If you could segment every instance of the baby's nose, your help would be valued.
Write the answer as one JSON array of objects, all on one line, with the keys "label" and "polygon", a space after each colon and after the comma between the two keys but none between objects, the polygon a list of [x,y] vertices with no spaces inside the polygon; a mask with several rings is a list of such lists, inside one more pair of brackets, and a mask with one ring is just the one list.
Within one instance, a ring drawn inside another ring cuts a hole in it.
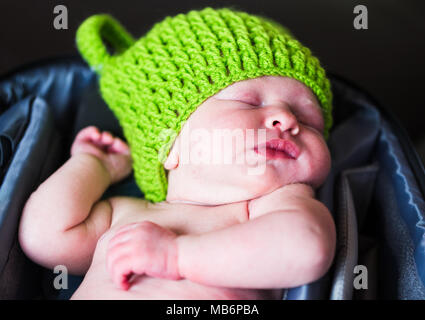
[{"label": "baby's nose", "polygon": [[296,135],[299,131],[299,127],[297,118],[291,110],[287,107],[274,107],[267,116],[265,120],[265,126],[271,129],[278,128],[281,132],[290,131],[292,135]]}]

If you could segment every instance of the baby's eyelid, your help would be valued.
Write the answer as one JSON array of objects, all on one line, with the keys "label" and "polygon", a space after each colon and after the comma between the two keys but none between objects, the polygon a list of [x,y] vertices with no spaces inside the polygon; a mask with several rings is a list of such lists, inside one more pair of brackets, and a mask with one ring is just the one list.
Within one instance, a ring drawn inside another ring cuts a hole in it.
[{"label": "baby's eyelid", "polygon": [[262,105],[262,101],[260,99],[253,97],[244,97],[240,98],[237,98],[234,100],[242,102],[255,106],[260,106]]},{"label": "baby's eyelid", "polygon": [[324,123],[323,118],[321,113],[320,115],[321,119],[322,119],[320,122],[311,120],[310,117],[312,117],[312,115],[306,115],[301,112],[295,108],[291,106],[291,111],[295,116],[297,118],[298,122],[304,125],[311,127],[320,132],[323,133],[324,129]]},{"label": "baby's eyelid", "polygon": [[260,106],[262,105],[262,101],[259,99],[257,99],[249,97],[228,97],[216,96],[215,99],[220,100],[226,100],[231,101],[240,102],[251,105],[256,106]]},{"label": "baby's eyelid", "polygon": [[262,106],[262,102],[260,101],[254,100],[256,101],[251,101],[248,99],[244,99],[242,100],[238,100],[241,101],[250,105],[255,106]]}]

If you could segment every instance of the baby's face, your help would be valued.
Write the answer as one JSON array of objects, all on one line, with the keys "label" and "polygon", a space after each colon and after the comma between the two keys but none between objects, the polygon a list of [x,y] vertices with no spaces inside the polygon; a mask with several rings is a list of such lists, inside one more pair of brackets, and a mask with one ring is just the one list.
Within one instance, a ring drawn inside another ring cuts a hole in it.
[{"label": "baby's face", "polygon": [[171,150],[164,167],[169,170],[168,179],[169,183],[167,201],[181,200],[213,205],[252,199],[271,192],[284,185],[297,182],[309,184],[315,189],[322,184],[329,172],[331,161],[329,150],[323,136],[324,122],[321,109],[315,96],[310,89],[300,82],[291,78],[275,76],[265,76],[259,78],[240,81],[227,87],[201,104],[184,125]]}]

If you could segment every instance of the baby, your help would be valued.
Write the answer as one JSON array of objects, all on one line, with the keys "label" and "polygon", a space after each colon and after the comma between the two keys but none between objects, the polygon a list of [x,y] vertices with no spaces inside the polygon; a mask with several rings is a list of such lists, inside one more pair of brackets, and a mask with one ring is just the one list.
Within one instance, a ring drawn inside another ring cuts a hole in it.
[{"label": "baby", "polygon": [[[332,262],[335,248],[335,226],[329,210],[314,197],[314,190],[324,182],[329,172],[331,160],[325,139],[331,126],[331,96],[329,83],[316,58],[281,26],[266,18],[232,10],[208,8],[165,18],[137,42],[110,16],[100,15],[88,18],[77,31],[77,44],[84,57],[99,74],[102,95],[119,120],[129,145],[117,138],[92,126],[79,131],[72,145],[70,159],[34,191],[24,208],[19,231],[20,245],[30,259],[48,268],[64,264],[70,273],[86,275],[72,299],[282,299],[282,288],[299,286],[316,280],[325,274]],[[128,176],[133,170],[136,181],[146,199],[119,196],[99,200],[108,187]],[[232,134],[226,140],[233,142],[237,131],[243,139],[227,149],[213,143],[211,137],[223,130]],[[107,40],[117,54],[110,55],[102,40]]]}]

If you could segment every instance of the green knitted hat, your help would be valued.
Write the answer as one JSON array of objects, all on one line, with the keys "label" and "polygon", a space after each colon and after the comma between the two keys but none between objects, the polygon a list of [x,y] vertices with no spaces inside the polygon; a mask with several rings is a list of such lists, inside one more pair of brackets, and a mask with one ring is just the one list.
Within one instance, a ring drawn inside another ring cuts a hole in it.
[{"label": "green knitted hat", "polygon": [[[167,193],[167,177],[163,164],[173,143],[184,123],[202,102],[234,82],[267,75],[286,76],[299,80],[314,92],[322,107],[325,123],[325,139],[332,125],[331,104],[332,96],[329,81],[317,58],[312,55],[309,49],[300,44],[284,27],[267,18],[225,8],[221,9],[206,8],[202,10],[165,18],[137,41],[110,15],[96,15],[89,18],[78,28],[76,39],[78,48],[88,63],[100,76],[100,88],[102,96],[120,122],[132,154],[135,179],[147,200],[157,202],[165,200]],[[107,50],[112,49],[113,55]]]}]

